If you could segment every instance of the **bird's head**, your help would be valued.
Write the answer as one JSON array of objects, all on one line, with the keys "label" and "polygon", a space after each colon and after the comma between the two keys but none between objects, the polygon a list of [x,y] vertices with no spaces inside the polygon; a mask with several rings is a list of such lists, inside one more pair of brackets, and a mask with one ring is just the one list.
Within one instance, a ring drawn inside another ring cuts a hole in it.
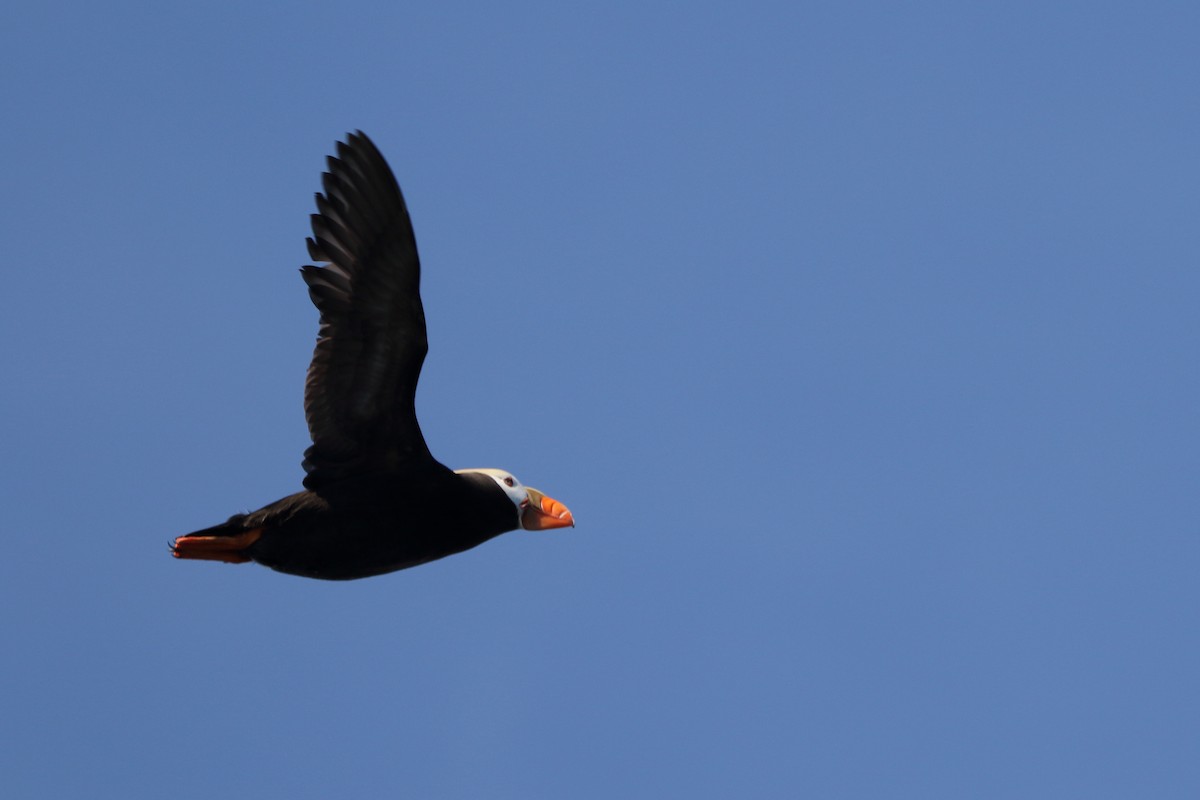
[{"label": "bird's head", "polygon": [[569,527],[574,527],[573,516],[565,505],[535,489],[525,486],[514,476],[505,470],[485,468],[455,470],[459,474],[468,473],[484,475],[492,479],[516,507],[520,522],[520,527],[525,530],[545,530]]}]

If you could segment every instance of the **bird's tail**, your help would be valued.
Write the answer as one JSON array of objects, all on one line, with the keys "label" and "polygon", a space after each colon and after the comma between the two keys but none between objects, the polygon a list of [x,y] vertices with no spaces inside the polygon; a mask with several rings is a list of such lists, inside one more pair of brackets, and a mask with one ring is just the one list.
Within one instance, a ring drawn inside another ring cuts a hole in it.
[{"label": "bird's tail", "polygon": [[243,563],[253,560],[245,551],[258,540],[263,532],[262,528],[247,529],[242,523],[244,517],[240,515],[222,524],[180,536],[172,542],[171,551],[174,557],[183,559],[212,560],[230,563]]}]

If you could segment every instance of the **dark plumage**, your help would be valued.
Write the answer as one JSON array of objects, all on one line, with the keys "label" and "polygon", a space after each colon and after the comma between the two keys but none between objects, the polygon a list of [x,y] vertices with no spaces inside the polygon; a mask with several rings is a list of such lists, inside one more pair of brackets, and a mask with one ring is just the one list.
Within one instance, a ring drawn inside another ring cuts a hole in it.
[{"label": "dark plumage", "polygon": [[500,470],[450,470],[431,457],[415,415],[415,391],[428,346],[419,286],[420,267],[411,223],[401,191],[382,155],[365,135],[358,131],[337,145],[337,156],[329,158],[308,244],[309,256],[323,266],[307,265],[300,270],[320,315],[318,339],[305,384],[305,412],[313,444],[304,452],[305,490],[251,513],[234,515],[226,523],[176,538],[171,549],[175,557],[239,562],[254,561],[279,571],[316,578],[353,579],[398,570],[466,550],[509,530],[572,527],[573,519],[566,507]]}]

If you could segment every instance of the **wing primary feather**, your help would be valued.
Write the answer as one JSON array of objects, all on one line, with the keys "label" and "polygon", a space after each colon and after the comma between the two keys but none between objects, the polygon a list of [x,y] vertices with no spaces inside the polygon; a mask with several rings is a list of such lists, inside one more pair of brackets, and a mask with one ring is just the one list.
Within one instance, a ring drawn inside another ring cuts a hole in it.
[{"label": "wing primary feather", "polygon": [[311,237],[306,237],[306,246],[311,260],[318,262],[330,262],[329,257],[325,254]]}]

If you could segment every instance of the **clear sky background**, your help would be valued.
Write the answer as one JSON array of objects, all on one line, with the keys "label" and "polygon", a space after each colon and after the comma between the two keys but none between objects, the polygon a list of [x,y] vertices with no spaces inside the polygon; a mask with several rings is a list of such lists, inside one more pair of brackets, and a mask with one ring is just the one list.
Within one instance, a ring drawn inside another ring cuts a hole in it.
[{"label": "clear sky background", "polygon": [[[1200,6],[1187,2],[250,3],[231,5],[73,2],[14,5],[0,19],[3,280],[0,615],[0,779],[5,797],[238,798],[729,798],[1194,798],[1200,795],[1200,540],[1197,528],[1200,257]],[[417,406],[433,454],[452,467],[502,466],[572,507],[577,530],[509,535],[445,561],[356,583],[318,583],[245,566],[173,561],[168,540],[298,490],[307,435],[300,396],[318,320],[297,272],[325,154],[352,128],[368,131],[390,161],[408,197],[421,249],[430,346]]]}]

